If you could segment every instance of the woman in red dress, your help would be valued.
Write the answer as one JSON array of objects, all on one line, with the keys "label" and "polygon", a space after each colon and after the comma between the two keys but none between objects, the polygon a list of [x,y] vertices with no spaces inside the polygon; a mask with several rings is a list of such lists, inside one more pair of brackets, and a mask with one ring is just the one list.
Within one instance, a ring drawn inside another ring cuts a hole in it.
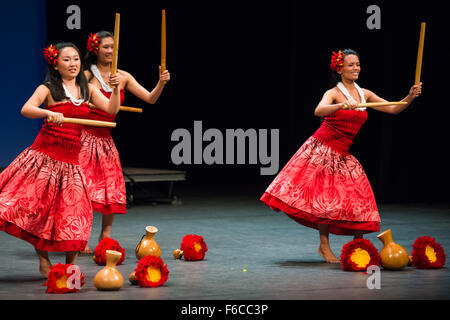
[{"label": "woman in red dress", "polygon": [[[324,94],[315,111],[315,115],[324,118],[320,128],[302,145],[269,186],[261,198],[264,203],[276,211],[282,211],[298,223],[319,230],[320,243],[318,252],[328,263],[340,263],[338,259],[331,250],[329,242],[329,233],[340,235],[352,235],[356,238],[361,238],[364,233],[379,231],[380,218],[372,189],[363,168],[356,158],[348,152],[355,136],[367,118],[367,110],[357,107],[359,103],[372,102],[387,102],[369,90],[360,88],[356,83],[361,70],[358,52],[347,49],[333,54],[330,67],[336,80],[334,86]],[[408,104],[376,107],[375,110],[393,114],[401,113],[421,92],[421,83],[411,87],[408,95],[402,100]]]},{"label": "woman in red dress", "polygon": [[[84,174],[78,160],[80,145],[81,125],[64,123],[64,117],[85,118],[89,115],[89,101],[108,113],[117,113],[120,105],[119,89],[115,89],[109,101],[94,85],[89,85],[82,70],[80,54],[76,46],[70,43],[60,43],[45,50],[48,66],[47,76],[43,84],[38,87],[23,107],[21,113],[27,118],[53,118],[52,122],[45,121],[34,143],[20,154],[0,175],[0,230],[4,231],[28,242],[34,246],[40,262],[40,273],[47,278],[51,264],[48,254],[49,251],[66,252],[66,264],[74,264],[79,251],[84,248],[88,240],[92,224],[92,209]],[[111,77],[111,83],[119,84],[121,76],[117,74]]]},{"label": "woman in red dress", "polygon": [[[126,214],[126,190],[119,154],[110,133],[110,129],[104,128],[93,128],[85,127],[82,133],[81,142],[80,163],[86,176],[94,211],[102,213],[102,227],[98,241],[110,236],[115,213]],[[86,67],[85,74],[90,84],[95,85],[107,98],[111,93],[111,88],[107,80],[111,71],[112,55],[114,43],[112,32],[101,31],[90,36],[87,44]],[[159,80],[154,89],[150,92],[138,83],[130,73],[122,70],[117,70],[122,76],[122,81],[120,85],[121,97],[121,103],[123,103],[125,90],[126,90],[147,103],[154,104],[158,99],[164,87],[163,81],[167,81],[171,78],[168,71],[161,72],[160,67]],[[93,109],[89,116],[92,120],[114,121],[116,115],[109,115],[100,110]],[[92,250],[87,246],[81,253],[91,254]]]}]

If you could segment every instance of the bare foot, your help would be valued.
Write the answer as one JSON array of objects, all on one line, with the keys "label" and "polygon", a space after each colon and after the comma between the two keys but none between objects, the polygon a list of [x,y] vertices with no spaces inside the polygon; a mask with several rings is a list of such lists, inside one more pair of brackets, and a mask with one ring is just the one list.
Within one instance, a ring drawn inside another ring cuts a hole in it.
[{"label": "bare foot", "polygon": [[44,278],[48,278],[48,275],[50,271],[50,267],[52,266],[50,261],[49,260],[40,258],[40,262],[39,271],[42,275]]},{"label": "bare foot", "polygon": [[48,252],[34,248],[38,256],[39,260],[39,272],[46,278],[48,278],[48,275],[50,271],[50,268],[52,265],[48,255]]},{"label": "bare foot", "polygon": [[86,248],[85,246],[84,250],[80,251],[80,254],[85,254],[87,255],[92,254],[94,253],[92,249],[87,245],[89,244],[86,244]]},{"label": "bare foot", "polygon": [[43,277],[47,279],[50,271],[50,266],[46,266],[41,265],[40,264],[39,271],[42,275]]},{"label": "bare foot", "polygon": [[327,263],[330,263],[335,264],[340,263],[340,261],[334,254],[329,247],[325,247],[319,246],[318,252],[324,259]]},{"label": "bare foot", "polygon": [[100,234],[99,239],[98,241],[100,242],[105,238],[111,238],[111,236],[110,232],[104,232]]}]

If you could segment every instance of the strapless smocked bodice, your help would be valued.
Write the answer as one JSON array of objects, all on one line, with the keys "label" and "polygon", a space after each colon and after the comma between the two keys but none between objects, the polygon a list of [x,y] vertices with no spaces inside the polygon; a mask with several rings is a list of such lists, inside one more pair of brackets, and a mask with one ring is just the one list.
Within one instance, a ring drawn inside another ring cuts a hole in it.
[{"label": "strapless smocked bodice", "polygon": [[362,111],[352,110],[339,110],[325,117],[320,127],[313,135],[317,139],[339,152],[347,155],[350,147],[353,143],[354,138],[367,119],[368,115],[366,110]]},{"label": "strapless smocked bodice", "polygon": [[[56,160],[77,164],[78,164],[78,157],[80,149],[80,138],[82,126],[83,125],[66,123],[60,125],[49,122],[45,120],[43,125],[38,134],[31,148],[42,152],[50,156]],[[53,105],[45,106],[45,108],[51,111],[62,113],[67,118],[79,118],[86,119],[89,114],[89,107],[87,103],[82,103],[81,105],[77,106],[70,102],[65,102]]]}]

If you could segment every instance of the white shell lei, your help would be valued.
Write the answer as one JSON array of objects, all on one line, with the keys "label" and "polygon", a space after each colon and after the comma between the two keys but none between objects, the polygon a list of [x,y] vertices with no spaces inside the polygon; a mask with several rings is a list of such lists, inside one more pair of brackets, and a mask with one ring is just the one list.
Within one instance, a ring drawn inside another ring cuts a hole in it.
[{"label": "white shell lei", "polygon": [[[348,91],[342,83],[343,82],[339,82],[337,85],[337,86],[340,90],[346,97],[349,100],[355,100],[349,93]],[[362,90],[355,82],[354,84],[359,94],[361,99],[361,103],[366,103],[366,102],[363,91]],[[355,110],[359,111],[363,111],[367,109],[365,107],[363,108],[356,108]]]},{"label": "white shell lei", "polygon": [[107,84],[104,81],[97,66],[98,65],[92,64],[90,68],[90,69],[94,76],[100,83],[102,87],[102,89],[106,92],[112,92],[112,88]]},{"label": "white shell lei", "polygon": [[[82,104],[82,103],[86,100],[82,98],[78,99],[75,99],[71,94],[64,84],[64,82],[62,85],[65,92],[66,97],[69,97],[70,101],[76,106],[78,106]],[[81,96],[81,91],[79,87],[78,88],[80,98]]]}]

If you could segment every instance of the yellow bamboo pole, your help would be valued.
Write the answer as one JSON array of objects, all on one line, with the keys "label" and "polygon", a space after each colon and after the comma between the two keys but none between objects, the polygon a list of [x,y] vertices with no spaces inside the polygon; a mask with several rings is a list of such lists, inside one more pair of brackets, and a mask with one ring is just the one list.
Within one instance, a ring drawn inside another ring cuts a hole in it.
[{"label": "yellow bamboo pole", "polygon": [[[143,111],[143,109],[141,108],[132,107],[124,106],[120,106],[119,109],[119,111],[126,111],[131,112],[142,113]],[[95,105],[91,104],[89,104],[90,106],[90,108],[98,108]]]},{"label": "yellow bamboo pole", "polygon": [[114,37],[114,44],[112,57],[111,74],[112,75],[113,75],[117,72],[118,60],[119,39],[120,25],[120,14],[116,12],[115,18]]},{"label": "yellow bamboo pole", "polygon": [[401,101],[399,102],[381,102],[363,103],[359,104],[358,107],[378,107],[392,105],[406,105],[407,103],[408,102]]},{"label": "yellow bamboo pole", "polygon": [[142,113],[143,111],[143,109],[141,108],[130,107],[124,106],[120,106],[119,110],[122,111],[134,112],[138,113]]},{"label": "yellow bamboo pole", "polygon": [[421,73],[423,54],[424,43],[425,31],[426,23],[422,21],[421,26],[419,40],[418,50],[416,66],[415,81],[415,85],[419,84],[420,83]]},{"label": "yellow bamboo pole", "polygon": [[[166,13],[164,8],[162,11],[161,30],[161,72],[165,71],[167,69],[166,64]],[[164,86],[167,82],[168,81],[163,81]]]},{"label": "yellow bamboo pole", "polygon": [[[102,127],[108,127],[113,128],[117,127],[115,122],[111,122],[94,120],[75,118],[63,118],[63,123],[79,124],[84,125]],[[48,116],[47,121],[49,122],[53,122],[53,118]]]}]

